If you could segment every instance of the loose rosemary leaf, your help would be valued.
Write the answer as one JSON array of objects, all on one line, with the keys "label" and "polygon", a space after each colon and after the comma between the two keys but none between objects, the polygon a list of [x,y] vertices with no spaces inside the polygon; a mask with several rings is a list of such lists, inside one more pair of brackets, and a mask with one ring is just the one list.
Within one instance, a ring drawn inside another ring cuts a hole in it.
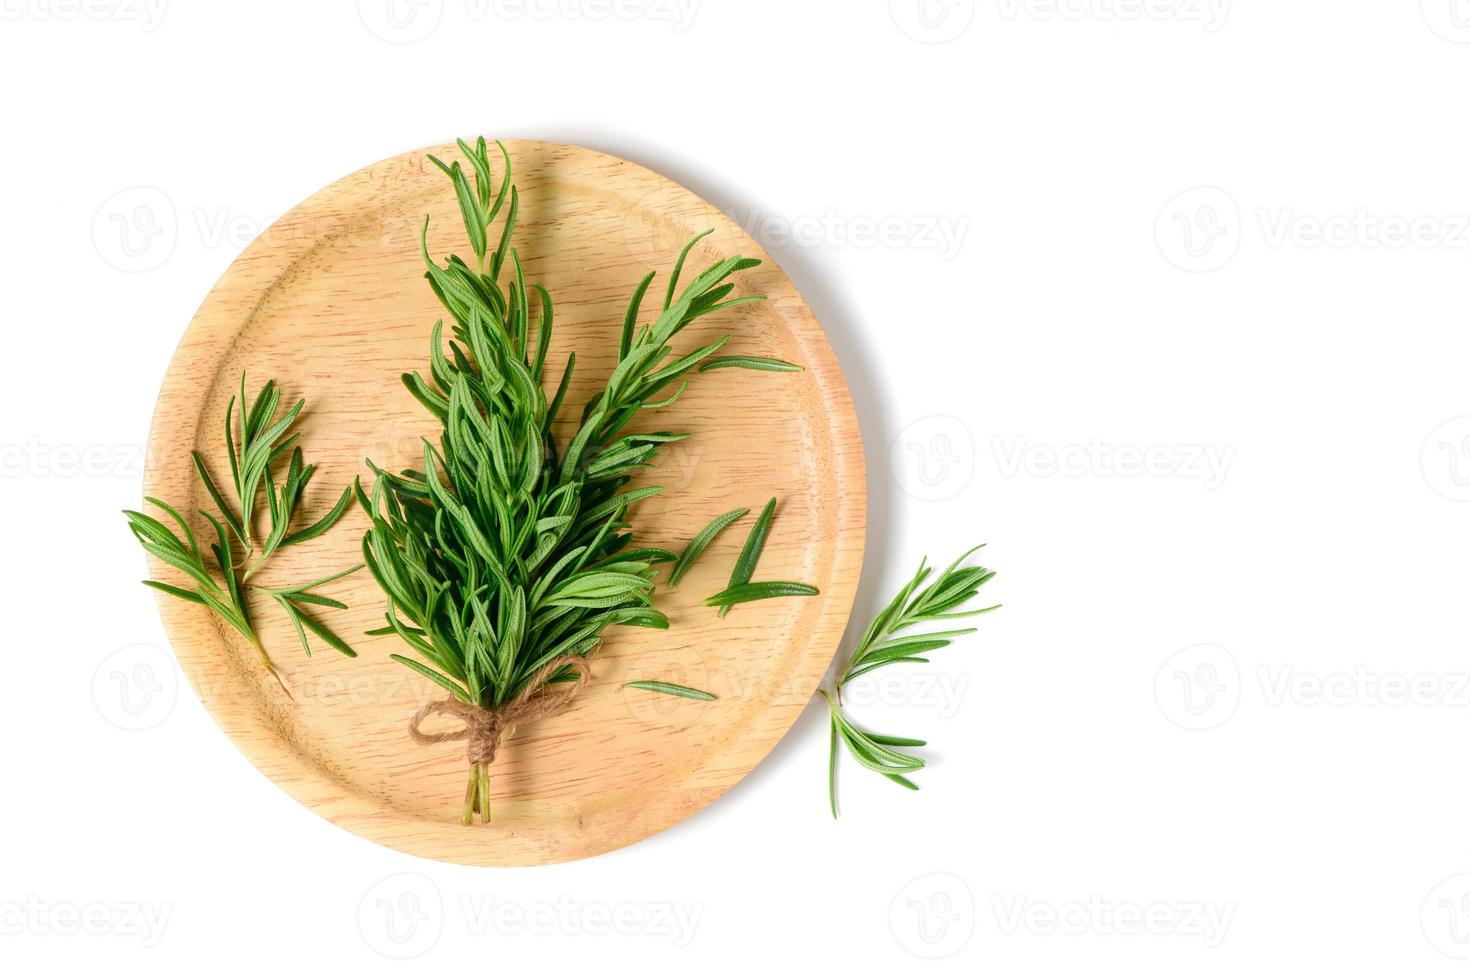
[{"label": "loose rosemary leaf", "polygon": [[712,521],[694,537],[679,556],[676,563],[671,571],[668,584],[675,587],[678,583],[718,534],[734,521],[742,517],[749,512],[749,508],[741,508],[721,515]]},{"label": "loose rosemary leaf", "polygon": [[705,606],[718,606],[722,608],[749,602],[778,597],[803,597],[819,595],[819,589],[802,583],[778,581],[748,583],[727,588],[704,600]]},{"label": "loose rosemary leaf", "polygon": [[626,682],[623,686],[627,688],[634,688],[672,696],[704,701],[712,701],[717,700],[717,696],[707,692],[667,682],[652,680],[637,680]]},{"label": "loose rosemary leaf", "polygon": [[[777,504],[777,499],[773,496],[765,505],[752,528],[734,566],[728,585],[734,587],[748,583],[752,577],[765,543]],[[720,607],[719,615],[722,619],[729,611],[730,605],[726,604]]]},{"label": "loose rosemary leaf", "polygon": [[805,370],[802,366],[774,358],[737,355],[711,359],[699,367],[700,373],[723,368],[740,368],[776,372],[799,372]]}]

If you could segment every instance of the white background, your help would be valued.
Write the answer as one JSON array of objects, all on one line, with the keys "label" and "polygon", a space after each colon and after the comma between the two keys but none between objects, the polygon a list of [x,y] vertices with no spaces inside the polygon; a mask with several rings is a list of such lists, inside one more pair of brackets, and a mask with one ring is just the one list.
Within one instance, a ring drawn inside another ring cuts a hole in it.
[{"label": "white background", "polygon": [[[5,85],[2,248],[5,675],[0,687],[5,803],[0,828],[0,960],[11,975],[181,976],[252,973],[741,976],[766,968],[969,977],[1335,975],[1462,976],[1470,942],[1469,789],[1463,768],[1470,690],[1464,622],[1470,533],[1470,380],[1467,375],[1470,2],[1238,0],[876,0],[861,3],[441,0],[355,3],[0,0],[0,80]],[[381,157],[475,133],[579,142],[665,172],[728,210],[765,242],[817,310],[855,390],[869,458],[872,529],[858,612],[869,616],[924,552],[940,560],[982,538],[1001,610],[906,687],[855,710],[874,727],[929,737],[934,761],[916,795],[845,764],[839,823],[824,808],[825,721],[814,707],[752,777],[702,814],[633,848],[567,866],[487,872],[407,858],[337,830],[284,796],[237,754],[178,677],[119,508],[138,502],[141,446],[160,380],[184,326],[213,281],[265,224],[320,187]]]}]

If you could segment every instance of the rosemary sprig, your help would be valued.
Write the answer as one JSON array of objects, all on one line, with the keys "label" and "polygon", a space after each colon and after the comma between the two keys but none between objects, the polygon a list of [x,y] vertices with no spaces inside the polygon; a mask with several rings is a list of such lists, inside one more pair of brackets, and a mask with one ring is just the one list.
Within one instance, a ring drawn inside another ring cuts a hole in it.
[{"label": "rosemary sprig", "polygon": [[840,741],[861,765],[910,790],[919,788],[905,776],[925,766],[923,758],[896,750],[925,746],[922,740],[875,734],[860,728],[845,715],[842,705],[842,688],[851,681],[883,666],[930,662],[921,655],[944,648],[957,637],[975,632],[973,627],[914,634],[906,632],[923,624],[974,616],[995,610],[998,605],[977,609],[962,609],[996,573],[982,566],[963,566],[963,562],[983,545],[963,553],[928,586],[921,588],[933,572],[922,559],[919,570],[869,625],[856,649],[837,675],[831,691],[824,689],[819,692],[830,709],[828,788],[832,816],[837,817],[836,782],[837,749]]},{"label": "rosemary sprig", "polygon": [[[300,399],[278,419],[280,388],[268,380],[252,406],[245,396],[245,374],[241,374],[239,440],[234,420],[236,399],[232,396],[226,414],[225,441],[239,509],[232,509],[211,477],[201,454],[191,453],[195,469],[221,516],[200,510],[215,531],[217,542],[209,546],[215,566],[211,569],[190,528],[176,509],[153,496],[145,500],[166,513],[183,530],[183,539],[158,520],[138,511],[124,510],[131,530],[146,551],[190,577],[196,588],[188,589],[149,579],[144,584],[167,595],[206,606],[247,639],[261,656],[262,664],[290,696],[290,690],[259,639],[246,596],[246,581],[269,557],[282,548],[321,536],[341,518],[351,500],[349,488],[325,516],[293,534],[288,529],[316,466],[305,464],[293,427],[305,404]],[[321,622],[298,608],[304,604],[346,609],[345,603],[310,591],[361,569],[361,565],[302,586],[275,590],[252,585],[249,589],[271,596],[285,609],[308,656],[311,652],[305,633],[310,631],[347,656],[357,656],[353,649]],[[255,509],[262,493],[266,495],[271,527],[253,563],[247,562],[254,546]],[[270,467],[289,451],[290,457],[283,483],[278,489]],[[237,556],[230,537],[238,541],[242,553]]]},{"label": "rosemary sprig", "polygon": [[[234,413],[236,397],[231,398],[226,413],[225,440],[235,494],[239,504],[238,512],[231,510],[198,451],[191,454],[197,473],[224,520],[244,549],[241,561],[247,563],[255,551],[254,518],[258,499],[264,490],[270,518],[270,530],[254,562],[245,570],[241,580],[246,580],[279,548],[310,540],[328,531],[343,514],[351,501],[350,487],[345,489],[331,510],[314,524],[290,534],[288,529],[316,466],[305,464],[301,448],[297,444],[300,434],[291,431],[306,402],[301,398],[279,419],[275,418],[280,401],[280,390],[273,379],[266,383],[252,406],[246,396],[246,375],[242,372],[238,397],[240,408],[239,440],[236,444]],[[279,489],[271,477],[270,466],[289,451],[290,458],[284,482]]]},{"label": "rosemary sprig", "polygon": [[[428,254],[426,223],[422,252],[430,285],[453,324],[447,352],[442,319],[432,331],[428,376],[405,374],[403,383],[443,427],[437,446],[425,440],[422,470],[391,474],[370,463],[376,479],[370,494],[359,485],[356,496],[373,521],[364,541],[365,562],[387,596],[387,626],[413,654],[392,657],[436,683],[467,709],[455,713],[498,737],[500,726],[483,719],[533,711],[542,685],[586,681],[586,661],[610,625],[667,628],[668,620],[653,604],[655,564],[675,559],[667,550],[631,548],[630,508],[660,488],[625,489],[635,473],[653,464],[662,445],[685,434],[629,429],[642,410],[665,406],[681,395],[690,372],[724,345],[728,336],[681,354],[673,349],[678,334],[699,318],[760,297],[734,296],[730,277],[760,263],[738,256],[715,262],[679,289],[683,266],[699,235],[680,251],[657,313],[638,326],[653,272],[639,281],[623,320],[616,364],[605,384],[583,407],[574,435],[562,446],[552,434],[576,362],[572,354],[550,399],[544,387],[554,308],[545,289],[528,283],[511,241],[519,203],[504,146],[500,147],[504,175],[494,184],[486,141],[457,144],[468,165],[434,160],[455,188],[473,262],[452,254],[442,266]],[[475,754],[473,740],[463,822],[490,819],[489,768],[495,743]]]}]

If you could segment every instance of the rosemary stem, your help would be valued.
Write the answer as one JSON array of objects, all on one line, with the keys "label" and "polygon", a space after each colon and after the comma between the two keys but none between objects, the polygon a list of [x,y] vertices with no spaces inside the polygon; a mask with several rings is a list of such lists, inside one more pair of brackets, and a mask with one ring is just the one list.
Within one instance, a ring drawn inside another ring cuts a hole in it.
[{"label": "rosemary stem", "polygon": [[267,556],[263,553],[259,558],[244,571],[241,576],[241,582],[247,582],[252,574],[259,569],[264,562]]},{"label": "rosemary stem", "polygon": [[258,637],[253,632],[250,636],[250,641],[259,654],[263,665],[280,686],[287,697],[294,701],[295,697],[264,648]]},{"label": "rosemary stem", "polygon": [[472,764],[469,775],[465,799],[461,817],[462,824],[466,826],[472,825],[478,791],[478,764]]}]

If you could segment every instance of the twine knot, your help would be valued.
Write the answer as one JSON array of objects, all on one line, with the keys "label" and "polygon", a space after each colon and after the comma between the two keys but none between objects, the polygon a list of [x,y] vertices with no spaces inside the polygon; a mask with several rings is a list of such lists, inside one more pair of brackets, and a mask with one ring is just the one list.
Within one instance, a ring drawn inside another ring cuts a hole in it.
[{"label": "twine knot", "polygon": [[[470,763],[487,765],[494,761],[503,738],[508,737],[518,725],[526,724],[562,711],[576,698],[588,680],[588,666],[585,657],[568,654],[554,659],[542,667],[522,688],[515,698],[503,705],[493,708],[470,704],[453,697],[426,704],[419,708],[409,723],[409,733],[417,744],[426,745],[461,740],[467,741],[466,755]],[[462,728],[432,733],[424,732],[420,725],[434,714],[445,714],[460,720]],[[547,691],[548,681],[568,665],[577,668],[576,679]]]}]

